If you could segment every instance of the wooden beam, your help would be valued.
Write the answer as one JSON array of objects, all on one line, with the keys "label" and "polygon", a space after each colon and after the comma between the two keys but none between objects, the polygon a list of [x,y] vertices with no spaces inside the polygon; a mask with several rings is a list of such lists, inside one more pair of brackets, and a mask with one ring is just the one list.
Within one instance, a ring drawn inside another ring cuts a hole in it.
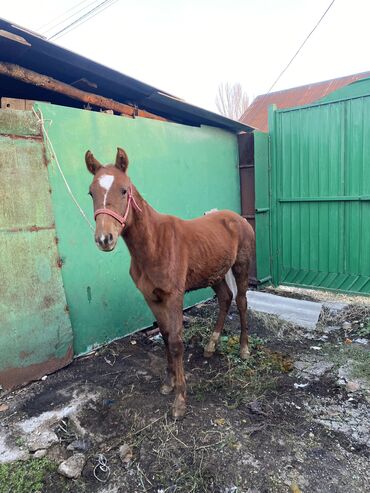
[{"label": "wooden beam", "polygon": [[146,111],[138,109],[126,104],[115,101],[109,98],[81,90],[70,85],[52,78],[48,76],[37,73],[33,71],[12,63],[0,62],[0,74],[19,80],[25,83],[44,88],[48,90],[62,94],[76,100],[95,106],[109,110],[132,117],[138,116],[163,121],[167,121],[166,119]]},{"label": "wooden beam", "polygon": [[[239,162],[240,191],[241,203],[241,214],[251,225],[255,232],[255,193],[254,170],[254,133],[240,132],[238,136]],[[254,286],[258,285],[256,267],[256,258],[255,253],[250,263],[249,274],[249,284]]]}]

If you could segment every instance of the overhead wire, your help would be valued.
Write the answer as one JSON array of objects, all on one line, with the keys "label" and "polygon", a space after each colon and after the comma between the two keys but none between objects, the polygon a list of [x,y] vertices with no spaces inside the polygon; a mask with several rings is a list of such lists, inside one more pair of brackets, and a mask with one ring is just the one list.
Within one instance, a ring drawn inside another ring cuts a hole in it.
[{"label": "overhead wire", "polygon": [[[260,104],[265,100],[282,76],[286,71],[300,52],[308,40],[320,24],[335,2],[337,0],[332,0],[331,2],[319,19],[313,28],[306,37],[297,50],[293,56],[285,67],[280,73],[279,75],[266,93],[262,95],[259,100]],[[242,121],[243,117],[246,112],[240,117],[240,121]]]},{"label": "overhead wire", "polygon": [[[37,31],[42,34],[46,34],[47,32],[52,30],[71,19],[79,14],[83,11],[89,8],[94,4],[96,4],[99,0],[83,0],[77,4],[64,12],[55,17],[38,28]],[[83,4],[88,4],[83,6],[83,7],[76,11],[76,7],[77,8]],[[75,11],[72,14],[66,17],[64,16],[73,11]]]},{"label": "overhead wire", "polygon": [[101,11],[105,6],[109,6],[113,0],[103,0],[91,9],[84,13],[76,19],[71,22],[55,33],[48,38],[49,40],[60,37],[63,33],[64,34],[77,27],[85,21],[89,20],[92,17]]},{"label": "overhead wire", "polygon": [[[49,37],[48,40],[57,39],[62,36],[75,29],[116,3],[119,0],[104,0],[97,5],[96,5],[90,10],[78,18]],[[290,66],[301,51],[309,39],[321,23],[335,2],[337,0],[332,0],[313,28],[306,37],[292,57],[273,83],[265,95],[267,96],[272,90]],[[46,29],[44,32],[47,32],[73,17],[90,6],[96,3],[96,0],[95,0],[70,16]],[[88,0],[83,0],[73,7],[69,9],[63,14],[53,19],[55,20],[63,16],[86,2]],[[46,26],[54,21],[51,21],[43,25]]]},{"label": "overhead wire", "polygon": [[308,40],[314,32],[318,27],[335,2],[337,0],[332,0],[331,2],[322,15],[318,21],[310,32],[306,37],[297,50],[293,56],[285,67],[280,73],[266,94],[269,94],[286,71],[300,52]]},{"label": "overhead wire", "polygon": [[104,0],[92,9],[81,16],[68,25],[64,27],[56,33],[49,37],[48,40],[57,39],[63,35],[64,35],[78,27],[105,10],[109,7],[115,4],[119,0]]}]

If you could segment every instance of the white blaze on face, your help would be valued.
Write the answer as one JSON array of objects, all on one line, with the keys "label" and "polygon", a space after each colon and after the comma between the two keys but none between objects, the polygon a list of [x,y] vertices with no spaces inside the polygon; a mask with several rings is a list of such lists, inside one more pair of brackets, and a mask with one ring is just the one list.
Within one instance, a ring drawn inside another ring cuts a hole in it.
[{"label": "white blaze on face", "polygon": [[105,193],[103,201],[103,206],[105,209],[106,203],[106,201],[108,193],[114,181],[114,176],[110,175],[101,175],[103,176],[99,177],[99,184],[104,190],[105,188]]}]

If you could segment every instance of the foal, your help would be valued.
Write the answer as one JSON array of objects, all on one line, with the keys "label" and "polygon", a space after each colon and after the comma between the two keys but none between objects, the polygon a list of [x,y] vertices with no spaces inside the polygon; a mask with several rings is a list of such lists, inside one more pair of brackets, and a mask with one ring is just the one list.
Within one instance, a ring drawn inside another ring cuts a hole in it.
[{"label": "foal", "polygon": [[[169,394],[174,388],[175,396],[172,413],[175,418],[183,417],[186,406],[186,387],[183,363],[183,299],[184,292],[211,286],[216,293],[220,309],[213,333],[205,349],[204,357],[212,356],[218,342],[231,301],[235,297],[240,317],[241,332],[240,339],[240,357],[245,358],[249,357],[247,326],[247,306],[246,293],[248,285],[248,269],[254,249],[254,231],[247,221],[232,211],[220,211],[192,220],[182,220],[176,217],[158,213],[143,199],[127,175],[128,157],[123,149],[118,148],[115,165],[103,166],[96,160],[91,152],[87,151],[85,157],[87,168],[94,176],[89,192],[93,199],[96,224],[95,242],[102,251],[112,251],[115,247],[119,237],[123,237],[131,255],[130,274],[156,318],[165,344],[168,363],[167,376],[161,388],[162,394]],[[230,267],[235,278],[236,289],[234,294],[225,279]]]}]

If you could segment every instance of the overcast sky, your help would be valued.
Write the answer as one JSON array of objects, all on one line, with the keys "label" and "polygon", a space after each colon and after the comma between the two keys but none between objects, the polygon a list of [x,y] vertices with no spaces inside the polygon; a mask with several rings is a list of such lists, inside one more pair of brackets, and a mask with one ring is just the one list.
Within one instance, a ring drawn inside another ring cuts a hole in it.
[{"label": "overcast sky", "polygon": [[[218,85],[223,81],[240,82],[251,97],[266,92],[332,0],[119,0],[118,2],[81,26],[55,41],[62,46],[205,108],[215,110],[214,100]],[[274,90],[282,89],[359,72],[370,70],[370,0],[336,0],[330,11]],[[78,0],[1,0],[0,17],[36,31],[44,24],[82,1]]]}]

